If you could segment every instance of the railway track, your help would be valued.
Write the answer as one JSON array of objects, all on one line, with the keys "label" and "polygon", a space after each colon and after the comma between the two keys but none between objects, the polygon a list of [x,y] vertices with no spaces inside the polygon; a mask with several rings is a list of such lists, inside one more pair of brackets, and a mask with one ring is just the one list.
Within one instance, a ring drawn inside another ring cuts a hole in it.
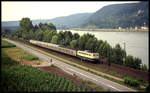
[{"label": "railway track", "polygon": [[[63,58],[67,58],[67,60],[72,61],[74,61],[70,63],[72,64],[73,64],[77,66],[91,71],[94,72],[104,75],[111,77],[117,80],[123,81],[123,77],[127,75],[131,76],[135,78],[143,78],[144,76],[144,80],[146,80],[147,82],[148,78],[147,80],[148,76],[147,73],[144,73],[140,71],[127,67],[117,66],[119,65],[112,64],[112,66],[108,66],[107,63],[108,62],[103,62],[103,65],[101,62],[97,63],[95,63],[85,60],[81,60],[80,58],[73,56],[72,56],[62,53],[55,51],[45,48],[35,45],[31,44],[28,42],[23,42],[29,45],[34,46],[34,47],[39,49],[40,50],[44,51],[48,53],[51,53],[55,55],[58,55]],[[102,72],[101,70],[98,70],[95,68],[103,68]],[[106,72],[103,70],[107,70]],[[87,66],[88,68],[88,69],[86,68]],[[67,62],[69,63],[71,62]],[[140,74],[137,74],[138,73]]]},{"label": "railway track", "polygon": [[[82,77],[83,78],[85,78],[99,85],[99,84],[106,88],[106,87],[113,90],[123,91],[121,90],[128,91],[132,91],[132,89],[126,87],[119,84],[115,83],[111,81],[98,76],[88,72],[80,69],[76,67],[74,67],[70,65],[64,64],[71,61],[68,61],[62,58],[58,57],[53,59],[55,59],[55,61],[57,60],[57,62],[54,63],[57,64],[58,68],[59,66],[64,65],[65,65],[64,68],[68,69],[70,71],[72,72],[70,73],[74,73]],[[48,58],[48,56],[52,58],[55,57],[57,57],[49,53],[47,53],[41,50],[36,48],[33,48],[31,49],[31,46],[26,45],[25,43],[25,47],[26,47],[28,46],[28,50],[30,47],[30,50],[34,51],[37,52],[36,54],[44,55],[42,56],[40,56],[40,58],[42,57],[43,59],[43,56],[45,57],[47,56]],[[22,43],[22,42],[18,42],[19,43],[20,43],[21,46],[21,43],[23,44],[24,42]],[[103,80],[96,80],[98,79],[105,79]],[[102,82],[107,82],[107,84],[105,83]],[[42,51],[41,53],[38,51]],[[53,57],[50,56],[52,55]],[[57,59],[58,58],[59,58],[61,59]],[[34,50],[36,49],[36,51]],[[79,64],[78,66],[80,66]],[[61,62],[61,65],[60,64]]]},{"label": "railway track", "polygon": [[[89,61],[85,61],[81,60],[77,57],[72,56],[68,55],[55,51],[45,48],[35,45],[32,44],[28,42],[22,41],[19,43],[24,43],[32,47],[29,48],[35,47],[33,49],[37,51],[41,52],[47,55],[60,60],[67,63],[78,67],[84,69],[88,71],[91,71],[97,73],[97,74],[113,78],[114,79],[121,81],[123,81],[123,79],[119,77],[111,75],[111,74],[104,73],[100,71],[97,71],[96,69],[88,67],[89,64],[91,67],[99,67],[100,65],[101,64],[96,64],[94,63],[93,65],[93,63]],[[85,65],[81,65],[81,63],[83,64]],[[85,66],[86,63],[87,66]],[[55,56],[56,55],[58,56]]]}]

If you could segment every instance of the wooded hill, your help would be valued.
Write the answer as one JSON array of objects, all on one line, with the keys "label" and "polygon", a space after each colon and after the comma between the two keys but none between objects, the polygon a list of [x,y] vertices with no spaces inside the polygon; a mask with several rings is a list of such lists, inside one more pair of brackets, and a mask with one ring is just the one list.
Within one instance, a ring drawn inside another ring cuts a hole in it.
[{"label": "wooded hill", "polygon": [[[56,27],[58,29],[66,29],[74,27],[78,27],[79,25],[80,24],[84,22],[88,17],[92,15],[92,13],[78,13],[80,14],[75,14],[67,16],[56,17],[56,18],[44,20],[32,20],[32,24],[35,25],[41,23],[53,23]],[[7,28],[11,30],[13,30],[12,27],[15,26],[15,27],[18,26],[19,28],[19,21],[4,21],[6,22],[2,22],[2,27]]]},{"label": "wooded hill", "polygon": [[81,27],[100,28],[116,28],[120,27],[125,28],[129,27],[128,28],[137,26],[138,27],[144,26],[148,26],[149,22],[148,21],[148,2],[142,2],[138,3],[130,3],[120,4],[116,4],[105,6],[96,12],[87,19],[81,26]]}]

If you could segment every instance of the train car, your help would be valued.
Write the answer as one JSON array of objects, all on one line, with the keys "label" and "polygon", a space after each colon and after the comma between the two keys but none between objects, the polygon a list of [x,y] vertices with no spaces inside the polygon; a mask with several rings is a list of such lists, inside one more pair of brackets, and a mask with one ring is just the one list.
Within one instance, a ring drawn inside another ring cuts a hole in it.
[{"label": "train car", "polygon": [[77,51],[77,56],[82,59],[85,60],[94,61],[95,62],[99,62],[99,53],[93,53],[85,51]]},{"label": "train car", "polygon": [[93,53],[86,51],[78,51],[64,47],[54,44],[50,43],[43,42],[34,40],[30,40],[29,42],[36,45],[46,48],[59,52],[73,56],[79,57],[80,58],[84,60],[95,61],[95,62],[99,62],[99,53]]},{"label": "train car", "polygon": [[36,45],[47,48],[53,50],[63,53],[73,56],[76,56],[76,50],[70,49],[64,47],[60,47],[60,46],[55,44],[43,42],[34,40],[30,40],[29,42]]}]

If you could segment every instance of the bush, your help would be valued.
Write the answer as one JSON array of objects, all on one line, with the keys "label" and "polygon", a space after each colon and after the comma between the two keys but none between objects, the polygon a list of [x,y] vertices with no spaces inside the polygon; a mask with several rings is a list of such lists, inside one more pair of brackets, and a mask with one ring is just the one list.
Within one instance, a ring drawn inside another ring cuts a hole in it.
[{"label": "bush", "polygon": [[145,72],[148,72],[148,69],[146,64],[142,64],[141,66],[141,70]]},{"label": "bush", "polygon": [[140,85],[139,81],[129,77],[127,77],[124,79],[124,83],[131,86],[135,87],[139,87]]},{"label": "bush", "polygon": [[126,58],[124,64],[126,66],[136,69],[140,69],[140,64],[142,63],[141,59],[134,57],[130,55],[126,56]]}]

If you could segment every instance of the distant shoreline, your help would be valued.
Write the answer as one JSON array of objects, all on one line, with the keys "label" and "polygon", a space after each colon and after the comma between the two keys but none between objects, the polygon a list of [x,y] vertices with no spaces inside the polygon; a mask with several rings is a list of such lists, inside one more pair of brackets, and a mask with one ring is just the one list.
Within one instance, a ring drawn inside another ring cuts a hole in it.
[{"label": "distant shoreline", "polygon": [[88,31],[93,32],[91,31],[96,32],[149,32],[149,29],[78,29],[80,28],[76,29],[78,28],[74,28],[72,29],[61,30],[59,28],[58,31],[70,31],[68,30],[75,31]]},{"label": "distant shoreline", "polygon": [[82,31],[93,31],[106,32],[149,32],[149,29],[67,29],[69,30]]}]

